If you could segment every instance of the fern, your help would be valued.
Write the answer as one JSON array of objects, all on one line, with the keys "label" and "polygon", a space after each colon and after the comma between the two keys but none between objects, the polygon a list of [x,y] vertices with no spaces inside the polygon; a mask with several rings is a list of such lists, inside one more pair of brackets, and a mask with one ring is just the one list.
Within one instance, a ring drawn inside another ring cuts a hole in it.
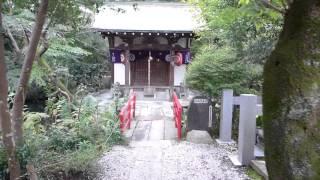
[{"label": "fern", "polygon": [[65,59],[72,58],[76,59],[81,58],[84,56],[88,56],[92,54],[91,53],[79,47],[73,46],[72,45],[72,39],[68,39],[68,42],[61,40],[56,40],[52,42],[50,49],[46,52],[46,56],[50,58],[58,58]]},{"label": "fern", "polygon": [[32,82],[39,86],[40,87],[45,87],[47,83],[46,84],[46,80],[48,77],[48,72],[45,68],[41,67],[38,63],[35,63],[33,66],[31,74],[30,81],[28,82],[32,83]]}]

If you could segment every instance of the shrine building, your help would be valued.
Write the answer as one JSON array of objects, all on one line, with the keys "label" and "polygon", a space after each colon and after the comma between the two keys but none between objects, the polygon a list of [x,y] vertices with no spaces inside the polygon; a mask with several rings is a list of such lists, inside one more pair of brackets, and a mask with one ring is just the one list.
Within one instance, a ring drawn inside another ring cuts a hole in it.
[{"label": "shrine building", "polygon": [[191,60],[190,48],[192,40],[195,36],[195,32],[200,26],[198,21],[197,10],[190,5],[182,3],[144,2],[114,2],[106,4],[103,8],[94,18],[93,29],[101,33],[104,38],[108,40],[110,55],[110,60],[113,64],[112,69],[112,79],[113,83],[119,83],[122,87],[137,88],[153,87],[156,88],[171,88],[181,86],[184,82],[187,67]]}]

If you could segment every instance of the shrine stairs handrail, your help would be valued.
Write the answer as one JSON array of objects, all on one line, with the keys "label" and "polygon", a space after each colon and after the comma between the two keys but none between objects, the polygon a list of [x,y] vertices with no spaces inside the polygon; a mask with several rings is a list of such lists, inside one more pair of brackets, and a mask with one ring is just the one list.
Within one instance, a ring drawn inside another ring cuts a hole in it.
[{"label": "shrine stairs handrail", "polygon": [[131,125],[131,122],[135,116],[136,104],[136,93],[132,90],[131,89],[129,96],[129,98],[125,105],[121,108],[121,110],[119,114],[120,125],[120,129],[122,133],[127,129],[130,129]]},{"label": "shrine stairs handrail", "polygon": [[174,118],[175,122],[175,126],[177,129],[177,135],[179,140],[181,139],[181,135],[182,135],[181,131],[182,125],[182,113],[183,109],[175,92],[172,93],[173,106]]}]

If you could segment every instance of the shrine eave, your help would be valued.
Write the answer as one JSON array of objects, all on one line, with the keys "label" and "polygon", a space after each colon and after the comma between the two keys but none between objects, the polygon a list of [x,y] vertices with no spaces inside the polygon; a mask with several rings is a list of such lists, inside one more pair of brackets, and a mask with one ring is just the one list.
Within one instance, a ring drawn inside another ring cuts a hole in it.
[{"label": "shrine eave", "polygon": [[173,36],[184,37],[193,38],[195,35],[196,34],[192,31],[183,31],[179,30],[175,31],[171,30],[133,30],[115,29],[96,29],[98,28],[92,30],[99,32],[103,35],[106,36]]}]

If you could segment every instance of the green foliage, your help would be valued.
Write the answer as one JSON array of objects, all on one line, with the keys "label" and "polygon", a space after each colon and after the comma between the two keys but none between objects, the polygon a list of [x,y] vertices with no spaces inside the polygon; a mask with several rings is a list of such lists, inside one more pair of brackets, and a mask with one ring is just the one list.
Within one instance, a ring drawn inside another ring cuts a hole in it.
[{"label": "green foliage", "polygon": [[241,1],[239,5],[239,0],[202,0],[195,3],[202,11],[201,15],[206,23],[206,27],[198,33],[200,37],[195,41],[192,51],[196,55],[192,63],[189,67],[186,80],[190,87],[217,97],[222,88],[232,88],[238,93],[250,93],[261,94],[262,77],[263,65],[269,55],[273,49],[282,26],[282,15],[269,9],[262,8],[260,4],[254,1]]},{"label": "green foliage", "polygon": [[[114,144],[121,142],[122,137],[120,132],[117,108],[122,106],[126,100],[125,98],[117,99],[107,108],[98,107],[97,101],[94,97],[86,95],[86,91],[78,90],[72,103],[69,102],[63,97],[56,96],[48,100],[46,110],[48,114],[43,113],[25,112],[24,117],[24,137],[25,141],[23,146],[18,149],[18,157],[24,172],[27,164],[30,163],[34,165],[40,178],[49,179],[61,179],[60,175],[72,176],[76,174],[86,174],[86,178],[92,171],[92,163],[104,152]],[[0,178],[3,179],[8,175],[7,168],[6,153],[1,142],[0,145]]]},{"label": "green foliage", "polygon": [[82,34],[82,33],[77,34],[74,36],[66,36],[63,40],[60,38],[52,38],[50,49],[44,54],[45,59],[52,68],[55,77],[62,80],[66,84],[69,89],[75,89],[76,85],[84,84],[93,89],[91,91],[102,88],[103,77],[110,74],[111,64],[106,61],[106,57],[107,47],[102,38],[97,34],[90,32]]},{"label": "green foliage", "polygon": [[10,91],[12,92],[15,88],[19,81],[20,72],[21,70],[21,66],[19,65],[14,64],[12,61],[9,61],[9,57],[6,57],[8,70],[7,74],[9,86]]},{"label": "green foliage", "polygon": [[258,116],[256,119],[256,126],[262,128],[263,128],[263,116]]},{"label": "green foliage", "polygon": [[[63,172],[68,174],[77,173],[89,173],[92,163],[108,148],[112,145],[121,141],[121,136],[119,126],[119,121],[115,107],[122,105],[114,103],[106,109],[98,108],[96,99],[91,96],[87,96],[76,100],[72,106],[63,98],[54,102],[51,100],[48,104],[52,110],[56,108],[57,120],[49,119],[49,125],[46,125],[49,118],[41,113],[26,113],[25,117],[24,130],[25,141],[24,146],[18,150],[18,156],[23,168],[28,163],[32,163],[42,178],[55,177],[57,173]],[[5,172],[6,166],[6,161],[0,161],[0,170]],[[0,156],[5,156],[5,154],[1,149],[0,144]],[[64,109],[64,107],[73,107],[69,108]]]},{"label": "green foliage", "polygon": [[[58,79],[70,89],[76,89],[76,86],[82,83],[92,86],[93,91],[102,87],[102,78],[110,74],[110,64],[106,61],[107,49],[106,44],[99,34],[95,33],[88,29],[88,25],[93,14],[104,1],[99,0],[95,1],[78,1],[74,0],[66,2],[59,0],[57,1],[50,1],[49,8],[49,14],[48,21],[46,25],[47,29],[47,38],[42,38],[40,42],[39,50],[47,44],[49,48],[42,57],[50,67],[44,66],[40,63],[35,62],[34,69],[31,78],[30,83],[34,83],[38,86],[43,88],[49,84],[53,87]],[[11,90],[15,89],[17,84],[22,66],[22,61],[25,55],[28,44],[27,35],[30,39],[30,31],[35,20],[35,9],[37,9],[39,1],[35,0],[28,0],[28,3],[23,1],[14,1],[13,7],[6,4],[4,16],[4,27],[6,31],[5,48],[6,46],[6,57],[8,68],[8,77]],[[9,37],[7,31],[11,32],[21,51],[16,53],[12,41]],[[46,88],[49,92],[54,89]]]},{"label": "green foliage", "polygon": [[263,180],[264,178],[260,175],[253,169],[250,167],[246,170],[246,173],[249,177],[251,180]]},{"label": "green foliage", "polygon": [[222,89],[227,88],[235,89],[242,92],[246,90],[240,86],[245,82],[246,74],[246,67],[242,64],[236,61],[236,56],[231,49],[221,49],[215,50],[208,48],[207,49],[203,49],[202,53],[198,53],[197,58],[196,56],[197,61],[193,62],[191,66],[189,67],[186,79],[189,86],[199,90],[205,91],[208,95],[218,96]]},{"label": "green foliage", "polygon": [[5,149],[3,144],[2,143],[1,141],[0,146],[0,179],[5,179],[7,172],[8,168],[7,161],[7,157]]},{"label": "green foliage", "polygon": [[[65,24],[72,27],[75,31],[82,26],[90,22],[90,14],[83,13],[90,11],[96,11],[104,2],[104,0],[84,0],[80,1],[76,0],[67,0],[69,1],[61,0],[55,0],[53,1],[49,1],[48,17],[53,25],[58,24]],[[14,0],[14,13],[19,13],[21,10],[26,9],[30,10],[33,13],[35,13],[39,6],[39,0]],[[4,11],[10,11],[10,6],[6,5]]]},{"label": "green foliage", "polygon": [[44,113],[26,113],[28,114],[24,115],[24,125],[25,129],[31,130],[32,131],[36,133],[40,133],[44,131],[44,127],[41,123],[42,117]]},{"label": "green foliage", "polygon": [[[106,59],[107,45],[100,35],[91,31],[87,25],[91,22],[93,12],[97,10],[104,0],[86,0],[82,1],[74,0],[67,1],[61,0],[49,1],[49,12],[45,26],[46,28],[39,44],[38,53],[48,45],[48,49],[39,59],[35,59],[30,79],[28,92],[39,92],[32,90],[38,88],[45,94],[43,99],[47,99],[45,113],[28,112],[28,108],[25,109],[24,118],[24,131],[25,141],[24,146],[18,148],[18,156],[22,167],[25,171],[26,164],[32,163],[42,179],[60,179],[55,174],[86,172],[92,161],[113,144],[121,140],[116,107],[120,106],[118,102],[107,109],[98,108],[96,100],[92,97],[83,97],[87,92],[78,91],[82,83],[90,90],[95,90],[101,87],[102,78],[110,73],[110,65]],[[40,1],[36,0],[17,1],[5,1],[3,12],[5,36],[5,55],[8,72],[9,87],[10,95],[8,99],[9,107],[11,108],[15,90],[18,83],[24,57],[26,53],[31,32],[35,20],[35,16]],[[0,141],[0,179],[6,179],[7,171],[6,153]],[[71,102],[57,87],[59,82],[66,86],[74,96]],[[14,41],[19,46],[20,51],[15,50]],[[38,97],[36,93],[31,97],[35,102]],[[15,41],[10,38],[11,33]],[[25,101],[28,102],[28,96]]]},{"label": "green foliage", "polygon": [[47,84],[46,80],[48,79],[48,74],[47,70],[43,67],[41,67],[38,63],[34,63],[31,74],[30,81],[31,82],[35,83],[37,86],[41,87],[45,87]]},{"label": "green foliage", "polygon": [[46,57],[49,57],[54,58],[58,61],[62,59],[75,59],[83,56],[87,56],[91,54],[91,53],[79,47],[73,46],[72,43],[72,39],[67,39],[63,40],[63,39],[58,38],[51,41],[51,45],[49,50],[46,53]]}]

